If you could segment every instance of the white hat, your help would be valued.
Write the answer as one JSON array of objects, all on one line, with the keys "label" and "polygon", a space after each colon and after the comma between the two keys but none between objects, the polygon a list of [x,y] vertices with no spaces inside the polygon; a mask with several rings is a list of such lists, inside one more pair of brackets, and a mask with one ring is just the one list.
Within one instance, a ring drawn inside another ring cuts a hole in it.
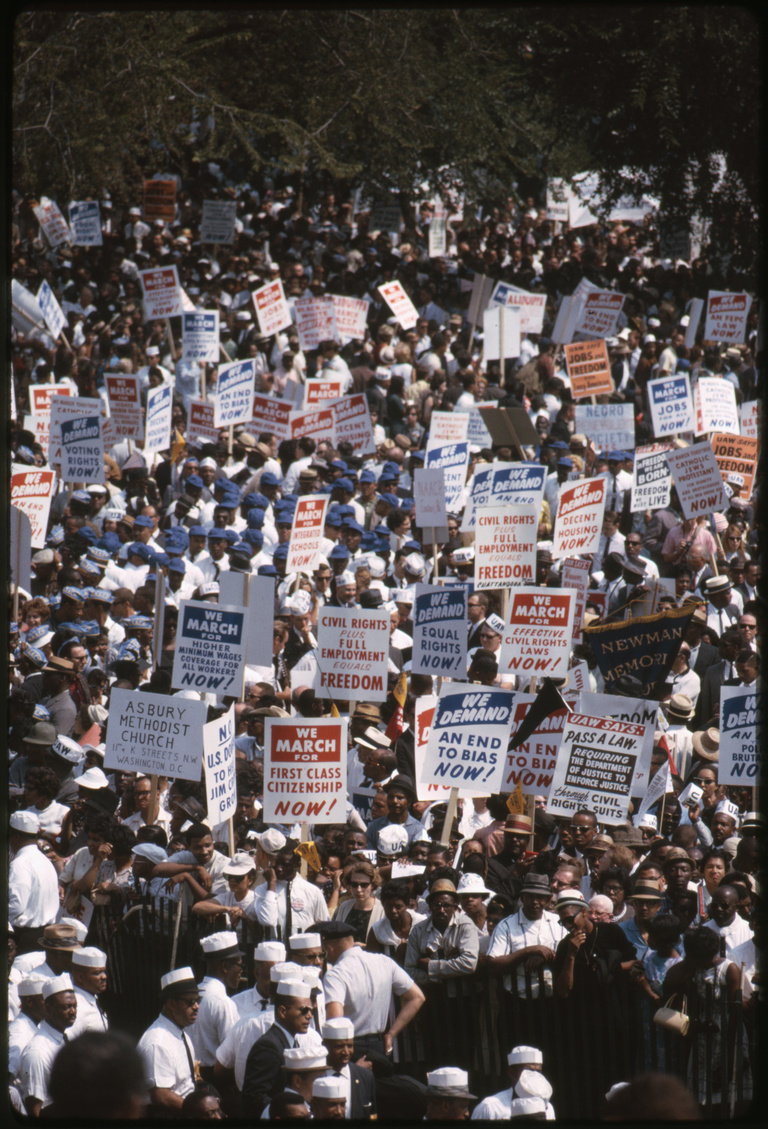
[{"label": "white hat", "polygon": [[377,844],[377,850],[384,855],[391,856],[397,855],[407,848],[408,844],[408,835],[405,827],[397,824],[391,824],[383,827],[379,832]]},{"label": "white hat", "polygon": [[308,998],[309,992],[309,988],[305,981],[298,979],[282,979],[278,981],[277,991],[277,995],[281,996],[297,998]]},{"label": "white hat", "polygon": [[42,976],[29,975],[19,983],[17,991],[20,997],[26,997],[40,995],[42,994],[45,983],[50,979]]},{"label": "white hat", "polygon": [[224,959],[229,956],[240,955],[237,934],[232,931],[222,931],[214,933],[202,938],[200,942],[201,948],[208,959]]},{"label": "white hat", "polygon": [[386,574],[386,564],[381,558],[374,554],[369,557],[367,562],[367,566],[372,578],[375,579],[381,579]]},{"label": "white hat", "polygon": [[415,600],[415,596],[413,586],[408,586],[408,587],[394,590],[393,595],[393,602],[396,604],[402,603],[413,607]]},{"label": "white hat", "polygon": [[214,459],[209,456],[207,456],[199,462],[199,469],[209,468],[218,469],[218,465]]},{"label": "white hat", "polygon": [[321,1026],[321,1035],[323,1039],[335,1040],[348,1039],[354,1038],[354,1024],[349,1018],[345,1017],[328,1018]]},{"label": "white hat", "polygon": [[452,555],[455,564],[467,564],[472,562],[475,556],[474,547],[468,546],[454,551]]},{"label": "white hat", "polygon": [[346,1083],[343,1078],[331,1075],[318,1078],[313,1081],[312,1088],[312,1097],[330,1100],[335,1100],[346,1099]]},{"label": "white hat", "polygon": [[286,950],[285,946],[282,942],[270,941],[262,942],[255,948],[253,956],[254,960],[269,962],[284,962],[286,957]]},{"label": "white hat", "polygon": [[327,1067],[327,1061],[325,1053],[320,1053],[319,1047],[315,1046],[305,1046],[289,1048],[285,1048],[283,1052],[283,1065],[287,1072],[299,1070],[312,1070],[321,1069]]},{"label": "white hat", "polygon": [[60,734],[52,748],[52,752],[72,764],[79,764],[84,756],[82,748],[77,742],[70,738]]},{"label": "white hat", "polygon": [[74,986],[71,977],[68,972],[49,979],[43,984],[42,993],[44,999],[48,999],[50,996],[67,991],[74,991]]},{"label": "white hat", "polygon": [[511,1100],[508,1118],[527,1117],[540,1113],[546,1113],[546,1100],[538,1097],[519,1097]]},{"label": "white hat", "polygon": [[524,1069],[515,1085],[515,1094],[520,1098],[533,1098],[542,1099],[546,1102],[550,1100],[553,1092],[552,1086],[541,1072]]},{"label": "white hat", "polygon": [[59,923],[68,925],[74,928],[76,932],[78,941],[81,945],[85,941],[88,931],[88,927],[82,922],[74,918],[62,916],[60,919]]},{"label": "white hat", "polygon": [[291,979],[300,979],[303,972],[303,967],[291,961],[284,959],[273,966],[270,972],[270,977],[271,981],[276,983],[282,980]]},{"label": "white hat", "polygon": [[486,887],[480,875],[472,873],[462,874],[457,887],[457,894],[480,894],[489,895],[494,892]]},{"label": "white hat", "polygon": [[222,872],[224,875],[243,876],[254,870],[256,865],[253,857],[245,852],[237,852],[225,865]]},{"label": "white hat", "polygon": [[161,976],[161,989],[166,990],[175,985],[191,981],[197,989],[197,984],[192,967],[185,966],[178,969],[173,970]]},{"label": "white hat", "polygon": [[77,785],[90,789],[98,790],[108,787],[109,783],[107,778],[103,771],[97,767],[91,767],[79,777],[77,779]]},{"label": "white hat", "polygon": [[543,1054],[539,1049],[524,1045],[520,1045],[513,1048],[507,1056],[507,1061],[509,1065],[520,1064],[520,1063],[529,1064],[543,1065]]},{"label": "white hat", "polygon": [[355,585],[355,576],[350,570],[344,570],[337,578],[337,585]]},{"label": "white hat", "polygon": [[129,209],[129,215],[136,215],[141,216],[141,210],[138,206],[134,206]]},{"label": "white hat", "polygon": [[40,831],[40,823],[38,817],[31,812],[27,811],[17,811],[12,814],[10,818],[10,825],[11,829],[30,835],[37,835]]},{"label": "white hat", "polygon": [[107,957],[105,952],[91,945],[73,953],[71,964],[91,968],[106,968],[107,962]]},{"label": "white hat", "polygon": [[276,854],[284,848],[287,842],[286,838],[281,832],[274,828],[270,828],[257,837],[262,849],[268,854]]},{"label": "white hat", "polygon": [[159,347],[154,345],[149,345],[145,351],[147,356],[154,356],[159,355]]},{"label": "white hat", "polygon": [[427,1073],[428,1096],[440,1096],[475,1097],[468,1092],[468,1072],[455,1067],[443,1067]]},{"label": "white hat", "polygon": [[292,615],[301,616],[308,614],[311,608],[311,599],[310,594],[303,590],[299,590],[290,597],[286,602],[289,610]]},{"label": "white hat", "polygon": [[321,969],[314,965],[301,966],[301,978],[310,990],[319,987],[321,974]]},{"label": "white hat", "polygon": [[412,552],[404,559],[404,565],[407,570],[415,574],[423,574],[426,570],[426,563],[422,554],[417,552]]},{"label": "white hat", "polygon": [[485,622],[488,627],[497,634],[502,635],[504,630],[505,625],[503,619],[495,613],[491,613],[486,618]]},{"label": "white hat", "polygon": [[200,585],[198,590],[201,597],[212,595],[218,595],[220,591],[218,581],[208,581]]},{"label": "white hat", "polygon": [[653,831],[657,831],[657,817],[649,813],[645,813],[643,816],[635,817],[634,824],[638,829],[645,829]]},{"label": "white hat", "polygon": [[321,938],[319,933],[306,932],[291,935],[288,940],[289,948],[293,951],[302,951],[308,949],[321,947]]}]

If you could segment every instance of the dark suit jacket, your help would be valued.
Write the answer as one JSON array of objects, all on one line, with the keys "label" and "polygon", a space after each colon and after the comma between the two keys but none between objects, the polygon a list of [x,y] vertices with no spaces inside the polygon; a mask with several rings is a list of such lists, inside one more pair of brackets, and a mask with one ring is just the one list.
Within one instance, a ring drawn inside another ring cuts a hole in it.
[{"label": "dark suit jacket", "polygon": [[397,769],[398,773],[409,776],[415,781],[415,759],[414,746],[415,740],[413,731],[410,728],[398,736],[393,746],[396,757]]},{"label": "dark suit jacket", "polygon": [[266,1105],[284,1088],[283,1052],[290,1045],[281,1028],[274,1024],[254,1044],[249,1053],[246,1063],[242,1093],[242,1112],[244,1117],[257,1119]]},{"label": "dark suit jacket", "polygon": [[468,637],[467,649],[468,651],[474,648],[481,646],[480,637],[480,632],[485,621],[484,617],[479,623],[472,627]]},{"label": "dark suit jacket", "polygon": [[697,700],[694,718],[695,729],[699,730],[707,728],[709,721],[718,715],[719,711],[720,689],[723,684],[727,667],[725,660],[721,660],[707,669],[701,682],[701,690]]},{"label": "dark suit jacket", "polygon": [[371,1069],[361,1067],[354,1063],[349,1064],[351,1083],[350,1119],[369,1119],[377,1113],[375,1080]]},{"label": "dark suit jacket", "polygon": [[693,669],[696,674],[702,679],[710,667],[719,661],[719,656],[718,649],[704,640],[702,640],[698,654]]}]

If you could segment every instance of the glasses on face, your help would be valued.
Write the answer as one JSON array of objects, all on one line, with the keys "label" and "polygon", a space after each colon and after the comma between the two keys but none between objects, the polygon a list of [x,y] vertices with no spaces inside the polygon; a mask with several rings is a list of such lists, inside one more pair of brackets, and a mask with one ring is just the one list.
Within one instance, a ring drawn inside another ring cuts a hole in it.
[{"label": "glasses on face", "polygon": [[363,889],[369,887],[372,883],[369,881],[365,881],[361,882],[357,881],[350,881],[348,884],[350,888],[359,888]]},{"label": "glasses on face", "polygon": [[296,1007],[295,1009],[298,1013],[303,1016],[311,1016],[312,1012],[312,1006]]}]

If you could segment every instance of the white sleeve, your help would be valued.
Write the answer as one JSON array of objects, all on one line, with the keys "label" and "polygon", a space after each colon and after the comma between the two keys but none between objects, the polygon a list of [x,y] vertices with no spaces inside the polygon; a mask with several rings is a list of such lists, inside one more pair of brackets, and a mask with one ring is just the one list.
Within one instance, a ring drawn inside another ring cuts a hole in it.
[{"label": "white sleeve", "polygon": [[258,890],[254,893],[254,898],[245,911],[247,917],[258,922],[263,925],[276,927],[279,922],[277,892],[268,890],[262,895]]}]

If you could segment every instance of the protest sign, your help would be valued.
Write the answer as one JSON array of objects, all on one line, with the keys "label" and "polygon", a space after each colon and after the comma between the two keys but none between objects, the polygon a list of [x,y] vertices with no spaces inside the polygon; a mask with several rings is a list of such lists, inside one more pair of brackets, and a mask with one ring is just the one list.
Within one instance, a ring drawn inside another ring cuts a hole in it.
[{"label": "protest sign", "polygon": [[575,428],[577,432],[585,435],[594,442],[598,450],[633,450],[635,445],[634,405],[629,403],[609,403],[593,405],[589,404],[575,406]]},{"label": "protest sign", "polygon": [[252,296],[257,315],[260,330],[263,335],[268,337],[292,325],[292,320],[290,310],[286,302],[282,282],[277,279],[252,292]]},{"label": "protest sign", "polygon": [[723,481],[710,443],[707,442],[668,452],[667,460],[683,513],[686,518],[693,518],[723,511],[728,508],[728,500],[724,490]]},{"label": "protest sign", "polygon": [[101,246],[103,242],[99,201],[81,201],[69,203],[69,221],[72,234],[72,244],[78,246]]},{"label": "protest sign", "polygon": [[317,621],[318,663],[321,676],[317,694],[321,697],[338,697],[344,700],[361,701],[382,701],[386,699],[390,627],[390,615],[384,611],[326,606],[320,608]]},{"label": "protest sign", "polygon": [[237,807],[235,730],[234,705],[231,706],[225,715],[203,726],[203,758],[208,821],[212,828],[234,816]]},{"label": "protest sign", "polygon": [[45,322],[54,338],[58,338],[62,331],[67,325],[67,320],[48,282],[44,280],[41,285],[36,296],[38,304],[43,314]]},{"label": "protest sign", "polygon": [[758,735],[761,731],[761,715],[765,699],[765,692],[757,693],[755,683],[750,686],[738,686],[722,685],[720,692],[720,750],[718,768],[718,782],[727,785],[744,785],[758,788],[762,782],[762,755],[758,745]]},{"label": "protest sign", "polygon": [[575,332],[581,332],[590,337],[603,338],[610,337],[615,333],[617,321],[626,297],[620,293],[590,287],[586,292],[579,316],[576,321]]},{"label": "protest sign", "polygon": [[29,519],[31,530],[31,549],[44,548],[46,537],[49,512],[57,475],[52,470],[32,468],[12,463],[10,500],[12,504],[23,512]]},{"label": "protest sign", "polygon": [[45,417],[50,425],[51,405],[52,396],[63,396],[74,397],[75,394],[70,384],[54,383],[55,384],[31,385],[29,389],[30,407],[34,416],[41,418]]},{"label": "protest sign", "polygon": [[176,181],[172,179],[157,179],[144,180],[144,189],[143,220],[148,223],[158,219],[168,223],[173,223],[175,216]]},{"label": "protest sign", "polygon": [[706,377],[698,380],[694,390],[695,431],[697,435],[719,431],[738,435],[740,430],[735,388],[731,382],[717,377]]},{"label": "protest sign", "polygon": [[758,438],[760,422],[760,402],[755,400],[740,404],[739,409],[740,430],[742,435],[752,438]]},{"label": "protest sign", "polygon": [[414,327],[418,319],[417,311],[399,281],[394,281],[378,286],[379,291],[404,331]]},{"label": "protest sign", "polygon": [[242,607],[182,599],[180,606],[171,686],[178,690],[189,689],[221,696],[232,694],[240,697],[245,663],[247,610]]},{"label": "protest sign", "polygon": [[496,284],[495,280],[484,275],[476,273],[471,284],[471,291],[468,309],[466,315],[470,325],[474,326],[480,321],[482,313],[487,307]]},{"label": "protest sign", "polygon": [[709,290],[707,300],[704,336],[705,341],[722,342],[737,345],[744,343],[746,339],[747,321],[753,298],[747,293],[734,293]]},{"label": "protest sign", "polygon": [[488,503],[496,506],[505,505],[516,505],[533,506],[539,513],[542,505],[546,473],[546,468],[536,463],[522,462],[513,464],[507,463],[493,463]]},{"label": "protest sign", "polygon": [[145,459],[149,452],[161,451],[170,447],[171,437],[172,409],[172,389],[170,385],[162,385],[155,388],[151,388],[147,391],[146,402],[146,422],[144,451]]},{"label": "protest sign", "polygon": [[533,294],[505,282],[498,282],[495,287],[490,300],[490,304],[520,308],[520,333],[541,333],[543,328],[543,321],[547,297],[546,294]]},{"label": "protest sign", "polygon": [[202,772],[202,731],[206,722],[208,706],[205,702],[152,693],[138,693],[134,690],[113,688],[110,695],[110,706],[105,745],[104,768],[127,772],[134,771],[199,782]]},{"label": "protest sign", "polygon": [[251,666],[271,665],[274,619],[274,580],[270,577],[244,573],[230,569],[219,573],[219,600],[222,605],[231,605],[247,608],[246,637],[246,664]]},{"label": "protest sign", "polygon": [[581,714],[571,714],[566,720],[547,804],[546,811],[555,815],[570,815],[580,808],[589,808],[600,822],[615,824],[624,822],[628,814],[632,782],[645,739],[646,726]]},{"label": "protest sign", "polygon": [[70,243],[71,235],[69,228],[57,204],[43,195],[39,204],[32,209],[44,233],[50,247],[54,248],[62,244]]},{"label": "protest sign", "polygon": [[246,423],[252,418],[254,389],[256,377],[256,360],[252,358],[223,365],[219,367],[214,400],[214,422],[217,427],[230,426],[241,423]]},{"label": "protest sign", "polygon": [[571,390],[574,399],[603,394],[612,394],[614,387],[605,339],[564,345],[564,350],[568,375],[571,382]]},{"label": "protest sign", "polygon": [[[501,787],[501,792],[512,792],[519,784],[524,794],[548,796],[551,786],[564,725],[570,711],[563,707],[542,720],[526,740],[513,749],[508,749]],[[510,739],[515,736],[537,695],[514,692]]]},{"label": "protest sign", "polygon": [[499,793],[504,769],[514,693],[494,688],[458,688],[453,682],[441,686],[418,784],[434,784],[459,788],[471,794]]},{"label": "protest sign", "polygon": [[34,294],[15,279],[11,279],[11,304],[12,324],[15,330],[26,337],[35,340],[42,341],[48,349],[54,347],[54,343],[45,324],[42,313]]},{"label": "protest sign", "polygon": [[472,446],[476,446],[480,448],[490,448],[492,444],[491,436],[479,408],[483,407],[488,408],[495,408],[495,401],[477,403],[477,405],[469,409],[469,422],[466,438]]},{"label": "protest sign", "polygon": [[[583,277],[571,296],[565,296],[561,299],[552,333],[553,340],[560,345],[571,342],[586,299],[586,295],[590,290],[590,283]],[[598,336],[606,337],[606,334],[599,334]]]},{"label": "protest sign", "polygon": [[391,201],[387,203],[377,202],[371,208],[368,228],[368,232],[383,232],[399,234],[402,218],[400,204],[396,201]]},{"label": "protest sign", "polygon": [[[469,531],[474,530],[476,525],[475,516],[478,507],[488,504],[490,497],[490,491],[494,467],[499,464],[484,466],[476,465],[469,483],[470,491],[464,510],[460,527],[462,531]],[[420,524],[418,520],[418,508],[417,511],[417,525]],[[504,464],[508,467],[513,464]],[[417,469],[416,474],[420,474]]]},{"label": "protest sign", "polygon": [[106,372],[104,376],[112,425],[116,439],[129,437],[134,440],[142,440],[144,436],[144,413],[141,401],[138,377],[132,374],[112,373]]},{"label": "protest sign", "polygon": [[499,658],[499,673],[511,673],[528,676],[548,675],[553,678],[566,677],[570,655],[575,601],[575,593],[569,590],[540,587],[528,587],[511,591],[508,619],[504,630]]},{"label": "protest sign", "polygon": [[356,393],[334,401],[331,406],[334,418],[334,444],[337,448],[342,441],[351,443],[357,455],[373,455],[376,450],[375,441],[368,403],[364,393]]},{"label": "protest sign", "polygon": [[65,483],[96,483],[105,484],[104,452],[100,414],[61,421],[61,477]]},{"label": "protest sign", "polygon": [[267,823],[290,823],[295,821],[321,824],[345,822],[347,790],[347,718],[324,718],[307,721],[295,718],[269,718],[265,718],[264,778],[262,819]]},{"label": "protest sign", "polygon": [[445,493],[447,512],[457,512],[461,507],[460,499],[466,483],[466,475],[469,457],[469,444],[464,442],[437,447],[426,453],[425,462],[425,469],[441,467],[444,472]]},{"label": "protest sign", "polygon": [[546,219],[569,224],[570,204],[572,189],[564,179],[548,177],[547,181],[546,196]]},{"label": "protest sign", "polygon": [[520,356],[521,342],[521,314],[519,306],[493,306],[483,311],[483,357],[485,361],[499,361],[503,358],[514,358]]},{"label": "protest sign", "polygon": [[466,679],[467,665],[467,589],[463,586],[449,589],[435,585],[417,584],[412,614],[413,628],[413,649],[411,666],[412,672],[450,678],[460,681]]},{"label": "protest sign", "polygon": [[535,582],[535,574],[538,522],[538,512],[533,506],[487,505],[478,508],[475,514],[476,534],[475,589],[502,588]]},{"label": "protest sign", "polygon": [[561,579],[563,588],[573,590],[575,594],[573,627],[572,638],[576,639],[580,636],[583,617],[588,592],[591,561],[578,558],[566,557],[563,562]]},{"label": "protest sign", "polygon": [[345,377],[322,377],[309,379],[303,387],[303,409],[314,407],[319,404],[340,399],[343,395],[345,381]]},{"label": "protest sign", "polygon": [[203,364],[208,363],[218,364],[220,356],[219,311],[196,311],[182,313],[182,359],[186,362]]},{"label": "protest sign", "polygon": [[192,443],[198,440],[202,443],[218,442],[219,432],[215,425],[215,408],[213,403],[197,400],[190,400],[189,405],[188,422],[186,438],[188,442]]},{"label": "protest sign", "polygon": [[337,340],[337,330],[335,320],[335,306],[330,296],[321,298],[300,298],[293,302],[300,347],[304,352],[317,349],[321,341]]},{"label": "protest sign", "polygon": [[682,432],[692,431],[694,427],[694,417],[689,378],[687,374],[676,374],[647,382],[647,388],[654,436],[658,438],[666,436],[679,436]]},{"label": "protest sign", "polygon": [[352,340],[364,341],[368,314],[370,304],[369,300],[336,295],[329,295],[334,305],[337,339],[342,346]]},{"label": "protest sign", "polygon": [[605,478],[597,478],[571,484],[565,483],[560,487],[558,507],[555,523],[554,541],[552,553],[554,559],[575,554],[593,554],[598,551],[605,507],[607,483]]},{"label": "protest sign", "polygon": [[441,203],[437,203],[434,207],[429,227],[428,238],[428,253],[430,258],[442,256],[446,254],[447,243],[446,238],[446,217],[445,206]]},{"label": "protest sign", "polygon": [[335,414],[332,406],[328,405],[305,411],[291,411],[289,419],[289,438],[312,437],[317,441],[330,438],[334,436]]},{"label": "protest sign", "polygon": [[230,245],[234,242],[237,205],[236,201],[226,201],[204,200],[202,208],[202,218],[200,230],[200,244],[211,244]]},{"label": "protest sign", "polygon": [[453,443],[461,443],[467,440],[467,436],[469,424],[469,414],[464,412],[454,412],[436,411],[431,414],[426,450],[430,451],[436,447]]},{"label": "protest sign", "polygon": [[10,505],[9,535],[9,552],[7,556],[10,579],[12,583],[14,596],[18,592],[21,608],[24,598],[20,589],[28,587],[30,578],[33,574],[31,565],[32,535],[30,519],[24,511],[18,507]]},{"label": "protest sign", "polygon": [[631,500],[631,512],[641,512],[647,509],[655,510],[664,508],[669,504],[671,484],[671,477],[667,457],[668,453],[674,449],[672,444],[657,443],[640,447],[635,450]]},{"label": "protest sign", "polygon": [[176,265],[175,266],[139,271],[143,294],[144,317],[146,321],[174,317],[183,314],[183,307]]},{"label": "protest sign", "polygon": [[49,465],[55,467],[60,464],[61,456],[61,424],[64,420],[97,414],[101,414],[102,422],[106,415],[106,404],[98,397],[81,397],[69,395],[54,394],[50,399],[50,421],[48,459]]},{"label": "protest sign", "polygon": [[427,784],[421,783],[421,775],[438,698],[434,694],[417,698],[415,704],[414,749],[415,775],[415,781],[419,802],[443,802],[449,799],[451,794],[450,786],[434,784]]},{"label": "protest sign", "polygon": [[625,697],[621,695],[600,693],[585,689],[579,695],[577,712],[591,716],[609,718],[645,727],[645,735],[642,745],[642,752],[636,764],[632,782],[631,795],[639,796],[644,794],[650,781],[652,755],[659,705],[656,700]]},{"label": "protest sign", "polygon": [[290,424],[290,419],[293,409],[292,401],[282,401],[270,396],[259,393],[255,393],[253,397],[252,415],[251,420],[257,432],[273,432],[279,441],[289,438],[291,433]]},{"label": "protest sign", "polygon": [[[439,467],[426,468],[418,467],[414,470],[413,485],[416,524],[420,529],[445,530],[447,537],[447,514],[443,468]],[[434,535],[439,540],[440,534]]]},{"label": "protest sign", "polygon": [[329,500],[328,496],[321,497],[312,496],[299,499],[295,509],[289,543],[289,550],[285,570],[286,574],[298,572],[311,573],[316,566],[324,536],[325,511]]},{"label": "protest sign", "polygon": [[[606,685],[610,687],[623,675],[632,675],[643,684],[643,697],[653,697],[654,688],[666,677],[679,648],[680,642],[697,605],[695,601],[691,601],[678,608],[672,608],[647,616],[636,616],[629,619],[591,625],[583,628],[582,634],[585,642],[591,646]],[[589,592],[587,602],[592,603],[594,593]]]},{"label": "protest sign", "polygon": [[743,480],[743,484],[739,496],[746,500],[751,497],[755,474],[757,466],[759,446],[758,439],[739,435],[715,433],[711,437],[711,446],[722,477],[725,483],[729,474],[738,474]]}]

